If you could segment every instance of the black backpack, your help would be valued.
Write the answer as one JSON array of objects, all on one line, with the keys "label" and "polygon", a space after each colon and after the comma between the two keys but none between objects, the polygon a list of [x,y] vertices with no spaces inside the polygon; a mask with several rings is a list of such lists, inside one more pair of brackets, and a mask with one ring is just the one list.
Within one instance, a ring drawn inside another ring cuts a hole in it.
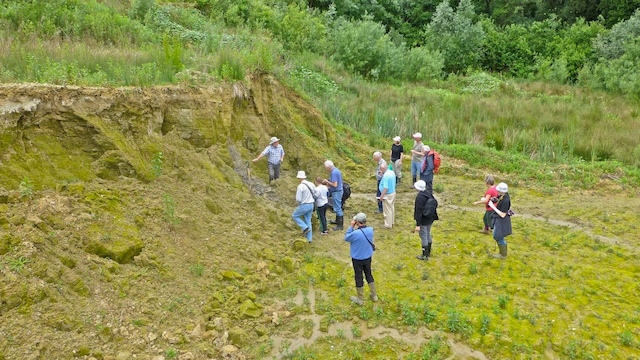
[{"label": "black backpack", "polygon": [[343,182],[343,188],[342,203],[344,204],[345,201],[350,198],[351,192],[351,191],[350,187],[348,183]]},{"label": "black backpack", "polygon": [[436,213],[436,210],[438,206],[438,202],[437,201],[433,196],[429,196],[426,203],[424,208],[422,214],[424,217],[431,218],[435,217]]}]

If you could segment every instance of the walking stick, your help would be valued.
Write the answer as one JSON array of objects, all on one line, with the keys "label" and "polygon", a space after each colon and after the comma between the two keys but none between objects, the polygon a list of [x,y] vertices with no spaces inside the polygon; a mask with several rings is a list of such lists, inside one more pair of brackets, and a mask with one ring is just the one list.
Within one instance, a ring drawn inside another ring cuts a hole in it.
[{"label": "walking stick", "polygon": [[250,163],[252,162],[248,161],[246,162],[247,170],[247,177],[250,182],[251,179],[251,174]]}]

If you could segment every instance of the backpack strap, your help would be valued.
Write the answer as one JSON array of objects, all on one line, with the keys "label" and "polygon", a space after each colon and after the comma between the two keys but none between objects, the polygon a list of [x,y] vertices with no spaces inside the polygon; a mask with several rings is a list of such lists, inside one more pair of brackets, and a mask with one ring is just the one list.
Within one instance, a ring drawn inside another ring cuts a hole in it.
[{"label": "backpack strap", "polygon": [[364,235],[366,240],[368,241],[371,246],[374,252],[376,250],[375,245],[371,242],[362,229],[359,229],[363,234]]}]

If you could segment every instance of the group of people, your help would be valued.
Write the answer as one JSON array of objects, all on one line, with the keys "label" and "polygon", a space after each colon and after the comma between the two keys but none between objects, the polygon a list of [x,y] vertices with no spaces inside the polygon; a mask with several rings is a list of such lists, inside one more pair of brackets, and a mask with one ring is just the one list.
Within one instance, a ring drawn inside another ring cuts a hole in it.
[{"label": "group of people", "polygon": [[[315,206],[320,222],[321,234],[328,234],[326,212],[331,200],[336,215],[334,231],[343,230],[344,218],[342,207],[343,183],[341,170],[337,169],[332,161],[328,160],[323,164],[329,174],[328,178],[317,177],[314,183],[308,181],[304,171],[298,171],[297,178],[301,181],[296,190],[296,200],[298,204],[292,215],[294,220],[308,241],[312,241],[312,216]],[[413,133],[414,145],[411,151],[411,170],[413,186],[418,192],[414,204],[414,218],[416,225],[413,232],[418,232],[421,241],[422,253],[416,257],[421,260],[428,260],[431,255],[432,242],[431,228],[434,221],[439,219],[437,212],[437,201],[433,195],[434,159],[428,146],[422,143],[422,133]],[[355,276],[356,296],[351,296],[350,300],[359,305],[364,305],[364,280],[368,284],[372,301],[378,300],[375,284],[371,269],[372,258],[375,248],[373,227],[367,226],[367,215],[361,212],[354,216],[345,233],[344,240],[350,243],[350,253]],[[507,184],[501,183],[494,187],[494,178],[488,175],[484,180],[488,188],[483,197],[473,204],[485,204],[484,227],[481,232],[487,234],[491,232],[499,247],[499,253],[491,256],[503,259],[507,257],[507,246],[505,238],[512,233],[510,217],[512,214]],[[373,152],[373,159],[377,164],[376,168],[378,212],[384,214],[384,228],[392,228],[395,220],[395,208],[396,186],[401,182],[402,174],[401,170],[404,151],[400,136],[395,136],[390,158],[391,169],[379,151]],[[270,181],[278,179],[284,155],[284,151],[277,137],[272,137],[270,143],[254,161],[268,155]]]}]

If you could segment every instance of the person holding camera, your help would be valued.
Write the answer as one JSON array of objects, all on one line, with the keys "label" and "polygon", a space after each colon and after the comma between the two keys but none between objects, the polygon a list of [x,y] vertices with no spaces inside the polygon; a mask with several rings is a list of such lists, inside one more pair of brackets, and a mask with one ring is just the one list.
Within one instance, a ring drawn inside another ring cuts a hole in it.
[{"label": "person holding camera", "polygon": [[[510,217],[512,216],[510,197],[508,193],[508,187],[506,183],[502,182],[497,185],[496,189],[499,194],[497,198],[492,198],[488,205],[494,210],[493,219],[494,223],[493,230],[493,237],[497,242],[499,249],[499,253],[491,256],[495,258],[504,259],[507,257],[507,245],[505,237],[512,234],[512,226]],[[494,204],[495,201],[498,204]]]},{"label": "person holding camera", "polygon": [[493,229],[492,224],[492,219],[494,211],[489,204],[492,198],[498,198],[498,193],[494,185],[494,179],[491,175],[487,175],[484,180],[486,185],[488,188],[483,196],[480,200],[473,203],[474,205],[481,204],[485,204],[485,213],[483,217],[484,227],[480,232],[484,234],[490,234],[489,229]]},{"label": "person holding camera", "polygon": [[344,240],[350,243],[350,253],[355,276],[355,280],[357,296],[351,296],[350,300],[358,305],[364,305],[364,286],[363,273],[370,290],[370,297],[374,302],[378,301],[374,279],[372,275],[371,265],[373,252],[375,251],[374,238],[374,232],[373,228],[366,225],[367,221],[366,214],[362,213],[358,213],[352,220],[345,234]]}]

